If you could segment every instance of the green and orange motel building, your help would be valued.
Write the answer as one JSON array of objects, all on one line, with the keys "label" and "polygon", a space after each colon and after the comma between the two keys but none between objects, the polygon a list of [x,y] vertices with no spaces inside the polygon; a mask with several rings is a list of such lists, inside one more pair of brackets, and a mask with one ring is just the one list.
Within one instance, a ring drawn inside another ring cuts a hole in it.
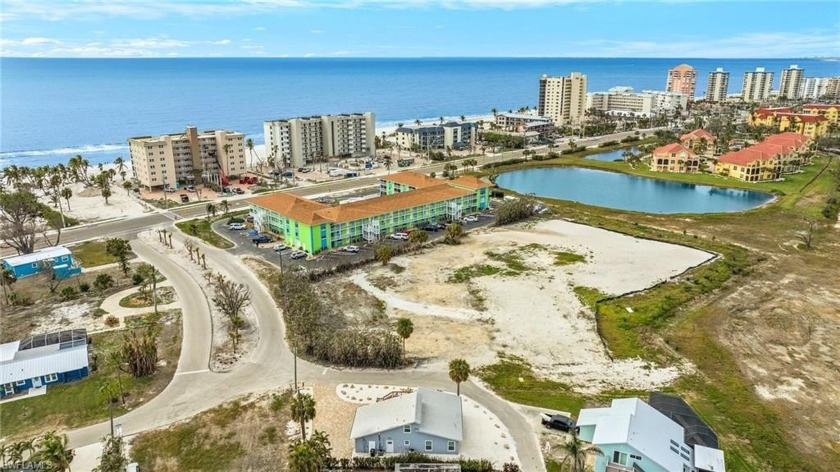
[{"label": "green and orange motel building", "polygon": [[311,254],[356,243],[374,242],[392,233],[413,228],[428,223],[456,220],[489,207],[491,184],[473,176],[461,176],[452,180],[435,179],[416,172],[403,172],[380,177],[379,196],[375,198],[332,206],[286,193],[278,193],[257,197],[250,200],[250,212],[256,229],[281,235],[287,245]]}]

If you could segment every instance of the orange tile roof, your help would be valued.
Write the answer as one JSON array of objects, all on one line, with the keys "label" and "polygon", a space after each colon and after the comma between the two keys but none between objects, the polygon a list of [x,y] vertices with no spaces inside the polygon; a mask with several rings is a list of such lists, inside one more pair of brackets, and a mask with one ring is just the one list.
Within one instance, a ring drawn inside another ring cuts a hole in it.
[{"label": "orange tile roof", "polygon": [[840,108],[840,104],[807,104],[803,106],[803,110],[808,109],[821,109]]},{"label": "orange tile roof", "polygon": [[771,135],[762,142],[739,151],[731,152],[725,154],[719,158],[720,162],[735,164],[745,166],[756,161],[765,161],[770,160],[781,154],[786,154],[793,150],[802,148],[808,141],[807,137],[797,133],[789,132],[776,135]]},{"label": "orange tile roof", "polygon": [[464,187],[475,190],[494,186],[492,184],[474,176],[460,176],[455,179],[447,183],[450,185],[454,185],[460,187]]},{"label": "orange tile roof", "polygon": [[335,223],[347,222],[422,205],[466,196],[474,194],[474,190],[464,188],[449,184],[445,181],[436,180],[439,184],[407,192],[397,193],[335,206],[330,206],[322,204],[287,193],[278,193],[259,197],[249,200],[253,204],[275,212],[308,225],[319,224],[328,222]]},{"label": "orange tile roof", "polygon": [[683,141],[691,139],[698,139],[705,138],[709,141],[712,142],[716,140],[716,137],[709,132],[701,128],[699,128],[692,131],[681,136],[679,140]]},{"label": "orange tile roof", "polygon": [[438,185],[408,192],[398,193],[336,206],[316,212],[321,216],[334,223],[340,223],[414,207],[422,205],[470,195],[474,193],[473,191],[462,189],[447,185]]},{"label": "orange tile roof", "polygon": [[425,175],[421,173],[409,171],[406,171],[380,177],[380,180],[390,181],[396,183],[413,187],[417,189],[446,184],[445,182]]},{"label": "orange tile roof", "polygon": [[307,225],[319,224],[326,221],[317,212],[330,206],[323,204],[291,194],[282,192],[258,197],[249,200],[250,203],[280,214],[298,221]]},{"label": "orange tile roof", "polygon": [[789,107],[777,107],[773,108],[761,108],[757,109],[754,113],[758,116],[763,117],[769,116],[780,113],[792,113],[794,112],[793,108]]},{"label": "orange tile roof", "polygon": [[657,148],[652,151],[652,155],[658,155],[676,153],[684,151],[688,153],[692,157],[697,155],[695,153],[679,143],[673,143],[671,144],[665,145]]}]

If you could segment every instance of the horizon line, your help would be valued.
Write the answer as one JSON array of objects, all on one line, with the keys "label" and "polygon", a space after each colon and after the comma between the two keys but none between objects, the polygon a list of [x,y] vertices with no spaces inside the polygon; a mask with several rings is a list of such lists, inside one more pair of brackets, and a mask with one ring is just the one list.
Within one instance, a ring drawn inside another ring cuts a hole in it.
[{"label": "horizon line", "polygon": [[744,57],[686,56],[331,56],[309,55],[293,56],[289,55],[277,56],[162,56],[107,57],[97,56],[16,56],[0,56],[0,60],[7,59],[70,59],[125,60],[148,59],[165,59],[169,60],[188,59],[329,59],[340,60],[351,59],[355,60],[362,59],[664,59],[697,60],[719,59],[728,60],[757,60],[800,59],[840,61],[840,56],[800,56]]}]

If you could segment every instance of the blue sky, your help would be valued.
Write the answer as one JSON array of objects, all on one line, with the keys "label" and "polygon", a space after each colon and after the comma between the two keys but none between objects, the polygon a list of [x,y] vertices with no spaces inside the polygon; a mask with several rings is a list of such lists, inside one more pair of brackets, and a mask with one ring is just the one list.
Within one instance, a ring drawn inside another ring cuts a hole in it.
[{"label": "blue sky", "polygon": [[0,4],[0,50],[3,56],[44,57],[413,57],[425,56],[598,57],[787,57],[840,56],[840,2],[835,0],[813,1],[765,1],[665,0],[661,1],[607,0],[234,0],[184,0],[162,1],[136,0],[3,0]]}]

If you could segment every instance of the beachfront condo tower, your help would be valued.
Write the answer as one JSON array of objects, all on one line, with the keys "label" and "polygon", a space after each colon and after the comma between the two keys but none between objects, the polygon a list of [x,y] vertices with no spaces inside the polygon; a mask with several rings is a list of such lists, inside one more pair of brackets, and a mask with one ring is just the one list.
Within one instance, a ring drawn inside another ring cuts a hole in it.
[{"label": "beachfront condo tower", "polygon": [[705,100],[711,102],[724,102],[727,98],[729,83],[729,72],[725,72],[723,68],[718,68],[709,74],[706,91]]},{"label": "beachfront condo tower", "polygon": [[774,74],[765,70],[763,67],[757,67],[755,71],[744,73],[744,79],[742,89],[742,99],[746,102],[758,102],[764,100],[769,97],[772,89],[773,78]]},{"label": "beachfront condo tower", "polygon": [[779,93],[779,98],[796,99],[800,98],[801,87],[804,76],[804,69],[799,68],[797,65],[791,65],[789,68],[782,71]]},{"label": "beachfront condo tower", "polygon": [[133,137],[128,139],[132,167],[139,184],[150,189],[167,187],[176,188],[185,185],[200,183],[212,183],[222,186],[226,185],[229,177],[238,176],[246,171],[244,144],[244,134],[225,130],[198,131],[195,126],[188,126],[184,133],[169,134],[158,136]]},{"label": "beachfront condo tower", "polygon": [[668,71],[667,87],[666,92],[675,92],[683,94],[687,96],[689,100],[693,100],[695,95],[697,72],[693,67],[687,64],[681,64]]},{"label": "beachfront condo tower", "polygon": [[274,156],[277,168],[298,168],[333,157],[373,157],[375,152],[374,138],[375,134],[374,113],[369,112],[347,114],[314,116],[264,121],[265,152],[267,156]]},{"label": "beachfront condo tower", "polygon": [[538,115],[551,118],[556,126],[576,126],[582,123],[586,106],[587,76],[581,73],[574,72],[567,76],[551,76],[543,75],[540,79],[539,90]]}]

